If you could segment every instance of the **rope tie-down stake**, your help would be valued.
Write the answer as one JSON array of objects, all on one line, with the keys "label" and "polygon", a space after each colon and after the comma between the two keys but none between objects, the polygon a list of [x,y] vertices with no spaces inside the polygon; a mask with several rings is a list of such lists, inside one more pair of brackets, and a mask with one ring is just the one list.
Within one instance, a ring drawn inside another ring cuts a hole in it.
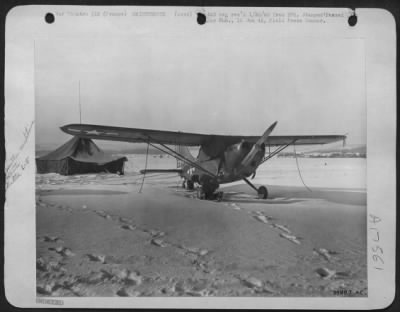
[{"label": "rope tie-down stake", "polygon": [[312,191],[305,183],[301,174],[300,168],[299,167],[297,155],[296,151],[295,144],[293,144],[295,157],[297,168],[299,175],[300,178],[303,184],[308,191],[312,192]]}]

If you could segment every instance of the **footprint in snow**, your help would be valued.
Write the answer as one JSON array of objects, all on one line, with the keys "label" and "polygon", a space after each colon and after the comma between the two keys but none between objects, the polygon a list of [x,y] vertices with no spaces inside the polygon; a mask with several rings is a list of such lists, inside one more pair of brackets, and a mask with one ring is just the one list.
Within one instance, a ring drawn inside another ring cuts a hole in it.
[{"label": "footprint in snow", "polygon": [[263,286],[263,282],[260,280],[254,277],[247,277],[249,278],[241,279],[241,280],[244,285],[250,288],[262,288]]},{"label": "footprint in snow", "polygon": [[126,284],[133,285],[139,285],[142,283],[143,279],[139,272],[133,271],[131,271],[127,269],[122,269],[116,273],[117,278]]},{"label": "footprint in snow", "polygon": [[265,283],[259,279],[252,276],[246,278],[242,278],[238,277],[238,278],[243,284],[249,288],[253,289],[256,293],[267,293],[272,294],[276,293],[276,291]]},{"label": "footprint in snow", "polygon": [[205,249],[203,249],[195,247],[189,247],[182,245],[181,244],[180,248],[184,250],[188,253],[191,253],[196,255],[203,256],[207,255],[209,252],[209,250]]},{"label": "footprint in snow", "polygon": [[163,240],[159,239],[153,239],[151,240],[151,244],[152,244],[158,247],[164,247],[168,246],[167,243],[166,244]]},{"label": "footprint in snow", "polygon": [[59,237],[55,236],[50,236],[44,235],[46,236],[43,236],[40,240],[44,242],[55,242],[62,241]]},{"label": "footprint in snow", "polygon": [[71,257],[76,255],[71,251],[71,249],[61,246],[59,246],[55,248],[50,248],[48,249],[56,252],[61,255],[67,257]]},{"label": "footprint in snow", "polygon": [[140,296],[140,292],[136,291],[133,291],[129,289],[127,289],[123,287],[124,288],[119,289],[116,293],[118,296],[123,297],[135,297]]},{"label": "footprint in snow", "polygon": [[161,231],[155,230],[151,230],[149,231],[150,235],[152,235],[154,237],[162,237],[166,235],[166,233]]},{"label": "footprint in snow", "polygon": [[106,262],[106,257],[105,255],[93,254],[87,254],[86,256],[88,257],[90,261],[99,262],[105,264]]},{"label": "footprint in snow", "polygon": [[136,227],[132,225],[128,224],[124,224],[120,226],[122,227],[120,228],[128,230],[132,230],[132,231],[136,229]]},{"label": "footprint in snow", "polygon": [[207,274],[214,274],[216,271],[216,269],[211,268],[208,264],[207,262],[204,262],[198,259],[196,259],[192,261],[193,265],[197,267],[196,268],[202,271]]},{"label": "footprint in snow", "polygon": [[233,203],[230,205],[233,209],[237,210],[241,210],[241,209],[237,204]]},{"label": "footprint in snow", "polygon": [[110,215],[103,211],[95,211],[96,214],[103,218],[107,220],[116,220],[117,218],[111,215]]},{"label": "footprint in snow", "polygon": [[201,249],[198,254],[201,256],[204,256],[208,254],[209,252],[209,251],[205,249]]},{"label": "footprint in snow", "polygon": [[275,224],[271,224],[272,227],[275,228],[276,228],[282,231],[288,233],[286,234],[291,234],[291,231],[286,227],[282,225],[274,223]]},{"label": "footprint in snow", "polygon": [[328,269],[329,268],[319,268],[314,271],[323,279],[329,279],[335,276],[336,275],[336,271]]},{"label": "footprint in snow", "polygon": [[254,217],[254,218],[260,222],[267,224],[268,224],[271,219],[272,218],[264,215],[257,215],[252,217]]},{"label": "footprint in snow", "polygon": [[104,270],[103,270],[95,272],[95,271],[90,272],[88,275],[81,277],[78,278],[78,282],[90,284],[96,284],[104,282],[113,278],[113,275],[108,272]]},{"label": "footprint in snow", "polygon": [[119,217],[119,221],[123,223],[132,223],[132,220],[122,217]]},{"label": "footprint in snow", "polygon": [[292,242],[293,243],[300,245],[301,244],[300,239],[302,239],[293,235],[290,235],[286,233],[280,233],[279,235],[283,238],[284,238]]},{"label": "footprint in snow", "polygon": [[334,255],[338,254],[337,252],[325,249],[326,248],[321,248],[315,249],[314,247],[313,252],[317,255],[322,256],[324,258],[328,261],[331,261],[332,259],[332,255]]},{"label": "footprint in snow", "polygon": [[264,285],[262,289],[261,288],[259,292],[262,292],[272,294],[276,293],[276,291],[274,289],[267,285]]}]

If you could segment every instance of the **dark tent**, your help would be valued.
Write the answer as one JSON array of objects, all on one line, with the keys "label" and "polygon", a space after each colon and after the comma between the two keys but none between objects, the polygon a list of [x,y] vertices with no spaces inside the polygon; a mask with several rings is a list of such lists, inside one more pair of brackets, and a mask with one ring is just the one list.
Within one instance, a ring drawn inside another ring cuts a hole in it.
[{"label": "dark tent", "polygon": [[114,157],[103,152],[92,140],[78,137],[73,137],[71,140],[48,154],[36,159],[37,173],[48,173],[52,172],[64,175],[95,173],[103,172],[123,174],[124,172],[124,163],[128,159],[125,157]]}]

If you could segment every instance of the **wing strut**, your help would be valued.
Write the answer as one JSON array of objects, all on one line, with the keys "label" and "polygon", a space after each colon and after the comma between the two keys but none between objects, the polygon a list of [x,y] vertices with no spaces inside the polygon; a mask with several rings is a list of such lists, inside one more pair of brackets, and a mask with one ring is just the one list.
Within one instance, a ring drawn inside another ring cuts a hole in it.
[{"label": "wing strut", "polygon": [[142,181],[141,186],[139,192],[140,194],[142,191],[142,189],[143,187],[146,174],[148,161],[149,143],[148,141],[146,153],[145,166],[145,170],[144,172]]},{"label": "wing strut", "polygon": [[[281,146],[276,149],[271,153],[270,150],[268,156],[265,156],[261,162],[260,165],[266,161],[270,159],[276,155],[280,152],[287,148],[289,146],[293,144],[298,140],[296,138],[289,143],[285,145]],[[270,149],[270,146],[269,147]]]},{"label": "wing strut", "polygon": [[155,148],[184,162],[196,168],[201,171],[202,171],[215,178],[217,178],[217,176],[211,172],[192,161],[183,156],[167,146],[165,144],[158,142],[149,136],[148,137],[150,141],[150,139],[152,140],[167,150],[164,150],[154,144],[150,143],[148,140],[148,144]]}]

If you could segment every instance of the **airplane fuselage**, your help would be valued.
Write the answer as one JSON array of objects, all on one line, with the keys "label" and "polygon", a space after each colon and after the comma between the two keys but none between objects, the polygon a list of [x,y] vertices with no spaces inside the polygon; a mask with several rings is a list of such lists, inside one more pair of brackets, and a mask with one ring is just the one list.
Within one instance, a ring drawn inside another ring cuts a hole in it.
[{"label": "airplane fuselage", "polygon": [[[265,153],[265,146],[263,143],[261,146],[247,142],[243,140],[241,142],[228,146],[225,150],[221,151],[218,155],[214,156],[207,155],[206,151],[201,147],[195,163],[205,170],[200,170],[195,167],[188,164],[183,166],[181,176],[187,180],[203,184],[202,181],[208,181],[211,179],[203,179],[207,176],[219,184],[227,183],[241,180],[254,174],[257,168],[261,163]],[[213,178],[209,173],[214,174]]]}]

